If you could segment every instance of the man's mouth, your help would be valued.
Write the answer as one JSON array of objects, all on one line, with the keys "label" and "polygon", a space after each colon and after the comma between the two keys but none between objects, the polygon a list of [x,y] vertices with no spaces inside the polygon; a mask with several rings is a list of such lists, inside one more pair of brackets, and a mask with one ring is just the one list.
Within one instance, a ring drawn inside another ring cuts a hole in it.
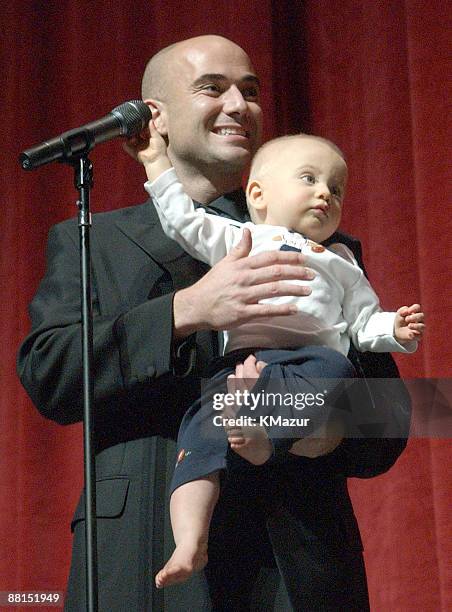
[{"label": "man's mouth", "polygon": [[215,127],[213,130],[214,133],[221,136],[239,136],[249,138],[249,132],[240,126],[229,126],[227,127]]}]

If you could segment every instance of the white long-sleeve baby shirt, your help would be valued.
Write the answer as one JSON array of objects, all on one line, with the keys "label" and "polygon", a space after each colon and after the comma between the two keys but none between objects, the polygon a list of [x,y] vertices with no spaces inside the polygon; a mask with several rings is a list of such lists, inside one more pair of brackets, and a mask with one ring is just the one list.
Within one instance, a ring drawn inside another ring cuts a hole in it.
[{"label": "white long-sleeve baby shirt", "polygon": [[261,318],[246,323],[225,332],[225,352],[248,347],[271,348],[296,348],[309,345],[325,345],[347,355],[351,340],[360,351],[394,351],[408,353],[416,350],[418,342],[414,341],[402,345],[395,339],[393,332],[395,313],[382,311],[378,298],[349,249],[341,243],[333,244],[326,248],[298,234],[279,226],[238,222],[208,213],[201,207],[195,209],[193,202],[184,192],[174,170],[170,169],[153,182],[145,182],[145,188],[151,196],[166,235],[178,242],[183,249],[194,257],[212,266],[225,256],[240,240],[246,226],[252,233],[252,255],[271,250],[279,250],[285,246],[300,249],[306,259],[304,265],[312,269],[317,274],[312,281],[290,281],[309,285],[313,292],[308,296],[284,296],[271,298],[261,301],[275,304],[292,303],[297,305],[297,313],[292,315]]}]

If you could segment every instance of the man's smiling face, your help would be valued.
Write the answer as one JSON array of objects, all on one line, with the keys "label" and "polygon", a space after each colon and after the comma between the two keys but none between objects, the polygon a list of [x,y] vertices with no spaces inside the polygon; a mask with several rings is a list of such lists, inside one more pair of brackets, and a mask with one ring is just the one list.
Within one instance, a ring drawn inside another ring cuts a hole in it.
[{"label": "man's smiling face", "polygon": [[178,45],[169,58],[166,79],[167,98],[162,116],[169,140],[168,154],[176,167],[178,161],[201,168],[217,167],[221,173],[242,171],[260,144],[262,124],[262,113],[259,103],[259,83],[248,57],[242,49],[230,41],[216,37],[203,37],[196,43]]}]

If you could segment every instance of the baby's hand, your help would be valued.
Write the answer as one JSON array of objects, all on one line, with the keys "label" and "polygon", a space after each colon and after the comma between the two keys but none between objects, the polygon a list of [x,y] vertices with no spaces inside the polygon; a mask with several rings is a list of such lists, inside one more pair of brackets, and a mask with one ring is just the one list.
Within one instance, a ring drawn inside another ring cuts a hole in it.
[{"label": "baby's hand", "polygon": [[394,325],[394,337],[402,344],[409,341],[415,340],[419,341],[422,337],[425,328],[424,321],[424,315],[419,304],[415,304],[410,307],[404,306],[398,309],[396,315]]},{"label": "baby's hand", "polygon": [[149,180],[154,181],[163,172],[172,166],[167,154],[167,146],[165,141],[155,127],[152,118],[147,128],[138,135],[128,139],[124,145],[124,149],[128,153],[135,159],[144,165]]},{"label": "baby's hand", "polygon": [[155,127],[152,118],[148,125],[148,129],[147,131],[149,139],[148,139],[146,148],[139,148],[137,155],[138,160],[144,165],[150,163],[154,163],[163,157],[167,157],[167,146],[165,141]]}]

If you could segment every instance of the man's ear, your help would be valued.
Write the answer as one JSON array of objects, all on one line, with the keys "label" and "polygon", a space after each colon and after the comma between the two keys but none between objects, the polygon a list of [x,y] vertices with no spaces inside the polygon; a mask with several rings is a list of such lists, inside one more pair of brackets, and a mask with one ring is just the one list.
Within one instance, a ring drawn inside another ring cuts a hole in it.
[{"label": "man's ear", "polygon": [[247,200],[250,206],[257,210],[262,211],[266,209],[266,205],[264,201],[263,194],[263,187],[260,181],[253,179],[247,184],[246,190]]},{"label": "man's ear", "polygon": [[147,104],[151,110],[153,122],[158,132],[163,136],[167,136],[168,134],[167,117],[166,108],[164,103],[158,100],[154,99],[148,99],[143,101]]}]

